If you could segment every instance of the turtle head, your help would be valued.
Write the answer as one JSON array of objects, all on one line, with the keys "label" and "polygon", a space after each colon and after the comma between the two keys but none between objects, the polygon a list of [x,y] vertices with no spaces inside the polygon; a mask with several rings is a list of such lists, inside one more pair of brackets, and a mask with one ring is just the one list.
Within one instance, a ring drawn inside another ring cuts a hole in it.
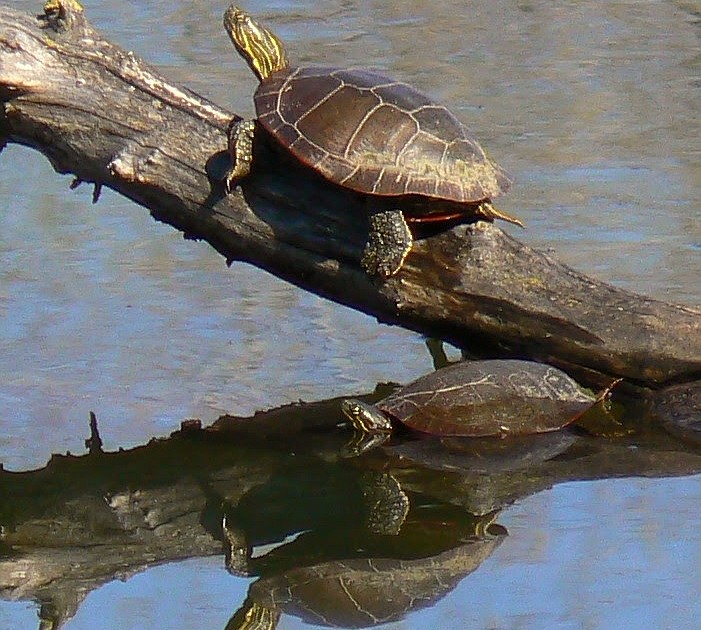
[{"label": "turtle head", "polygon": [[288,62],[283,44],[273,33],[256,22],[246,13],[232,4],[226,11],[223,18],[224,26],[238,52],[246,61],[261,82],[273,73],[288,67]]},{"label": "turtle head", "polygon": [[342,402],[341,408],[344,414],[350,421],[356,430],[365,433],[386,433],[391,432],[392,428],[391,421],[382,411],[373,406],[356,399],[347,399]]}]

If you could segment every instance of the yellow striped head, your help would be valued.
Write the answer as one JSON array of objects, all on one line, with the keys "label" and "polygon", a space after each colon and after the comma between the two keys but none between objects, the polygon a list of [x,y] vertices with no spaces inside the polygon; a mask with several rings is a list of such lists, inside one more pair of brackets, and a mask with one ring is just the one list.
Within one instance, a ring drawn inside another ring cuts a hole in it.
[{"label": "yellow striped head", "polygon": [[274,72],[287,68],[288,63],[282,42],[271,32],[253,20],[249,15],[232,4],[224,13],[224,26],[237,50],[241,54],[261,82]]}]

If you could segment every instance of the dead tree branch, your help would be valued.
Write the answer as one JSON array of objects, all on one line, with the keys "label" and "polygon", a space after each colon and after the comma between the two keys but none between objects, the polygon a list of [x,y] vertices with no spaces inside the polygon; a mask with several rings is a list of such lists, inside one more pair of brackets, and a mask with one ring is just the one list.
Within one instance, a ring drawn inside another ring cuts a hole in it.
[{"label": "dead tree branch", "polygon": [[529,357],[562,366],[592,385],[617,376],[650,388],[701,377],[701,311],[637,296],[580,274],[546,255],[527,247],[489,223],[464,225],[418,240],[401,273],[386,282],[374,281],[360,269],[359,258],[367,235],[366,212],[358,196],[323,182],[266,147],[259,147],[254,176],[234,194],[225,196],[219,179],[225,162],[226,128],[233,115],[186,89],[171,84],[135,56],[104,39],[89,24],[75,0],[51,0],[42,16],[29,16],[5,7],[0,18],[0,146],[12,141],[35,148],[46,155],[59,173],[74,173],[78,181],[94,183],[96,200],[101,186],[108,186],[151,210],[152,215],[182,231],[187,238],[205,239],[230,262],[240,260],[254,264],[304,289],[375,316],[380,320],[442,338],[484,355]]}]

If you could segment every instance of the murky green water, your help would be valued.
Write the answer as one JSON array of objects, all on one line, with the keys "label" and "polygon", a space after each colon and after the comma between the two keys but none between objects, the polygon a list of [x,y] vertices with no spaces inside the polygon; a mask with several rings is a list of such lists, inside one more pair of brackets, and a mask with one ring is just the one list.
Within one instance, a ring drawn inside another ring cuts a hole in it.
[{"label": "murky green water", "polygon": [[[225,412],[243,416],[301,399],[309,401],[370,391],[378,381],[408,381],[432,368],[422,338],[304,293],[254,268],[238,264],[229,269],[207,245],[190,242],[149,218],[147,211],[107,191],[95,207],[87,187],[69,192],[70,178],[56,175],[42,156],[11,145],[0,158],[0,461],[11,471],[42,467],[53,452],[82,452],[89,410],[97,412],[106,449],[129,447],[175,430],[183,418],[200,417],[206,425]],[[500,205],[524,219],[530,229],[516,236],[583,271],[619,286],[669,301],[701,305],[701,9],[696,2],[507,2],[479,3],[279,2],[250,2],[245,7],[268,21],[289,45],[290,57],[297,62],[374,67],[410,81],[450,106],[472,129],[492,156],[516,176],[517,184]],[[388,628],[528,628],[693,627],[698,615],[701,479],[697,477],[569,483],[532,496],[503,512],[499,520],[510,536],[480,567],[437,604]],[[115,12],[113,3],[85,2],[89,18],[116,41],[159,66],[167,76],[240,113],[251,114],[255,80],[235,54],[220,24],[226,2],[130,2]],[[226,574],[221,557],[162,566],[93,591],[66,628],[222,628],[245,597],[248,581]],[[36,627],[35,604],[1,602],[0,628]],[[41,3],[20,0],[8,5],[37,14]],[[283,615],[279,629],[305,627],[296,617]]]}]

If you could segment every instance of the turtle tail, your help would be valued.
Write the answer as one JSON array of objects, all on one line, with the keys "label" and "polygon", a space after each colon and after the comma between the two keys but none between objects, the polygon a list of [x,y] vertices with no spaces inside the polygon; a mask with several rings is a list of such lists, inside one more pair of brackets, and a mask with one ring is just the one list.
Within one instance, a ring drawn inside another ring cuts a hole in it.
[{"label": "turtle tail", "polygon": [[482,202],[479,206],[479,215],[489,220],[500,219],[519,226],[525,229],[525,226],[521,220],[497,209],[491,202]]}]

